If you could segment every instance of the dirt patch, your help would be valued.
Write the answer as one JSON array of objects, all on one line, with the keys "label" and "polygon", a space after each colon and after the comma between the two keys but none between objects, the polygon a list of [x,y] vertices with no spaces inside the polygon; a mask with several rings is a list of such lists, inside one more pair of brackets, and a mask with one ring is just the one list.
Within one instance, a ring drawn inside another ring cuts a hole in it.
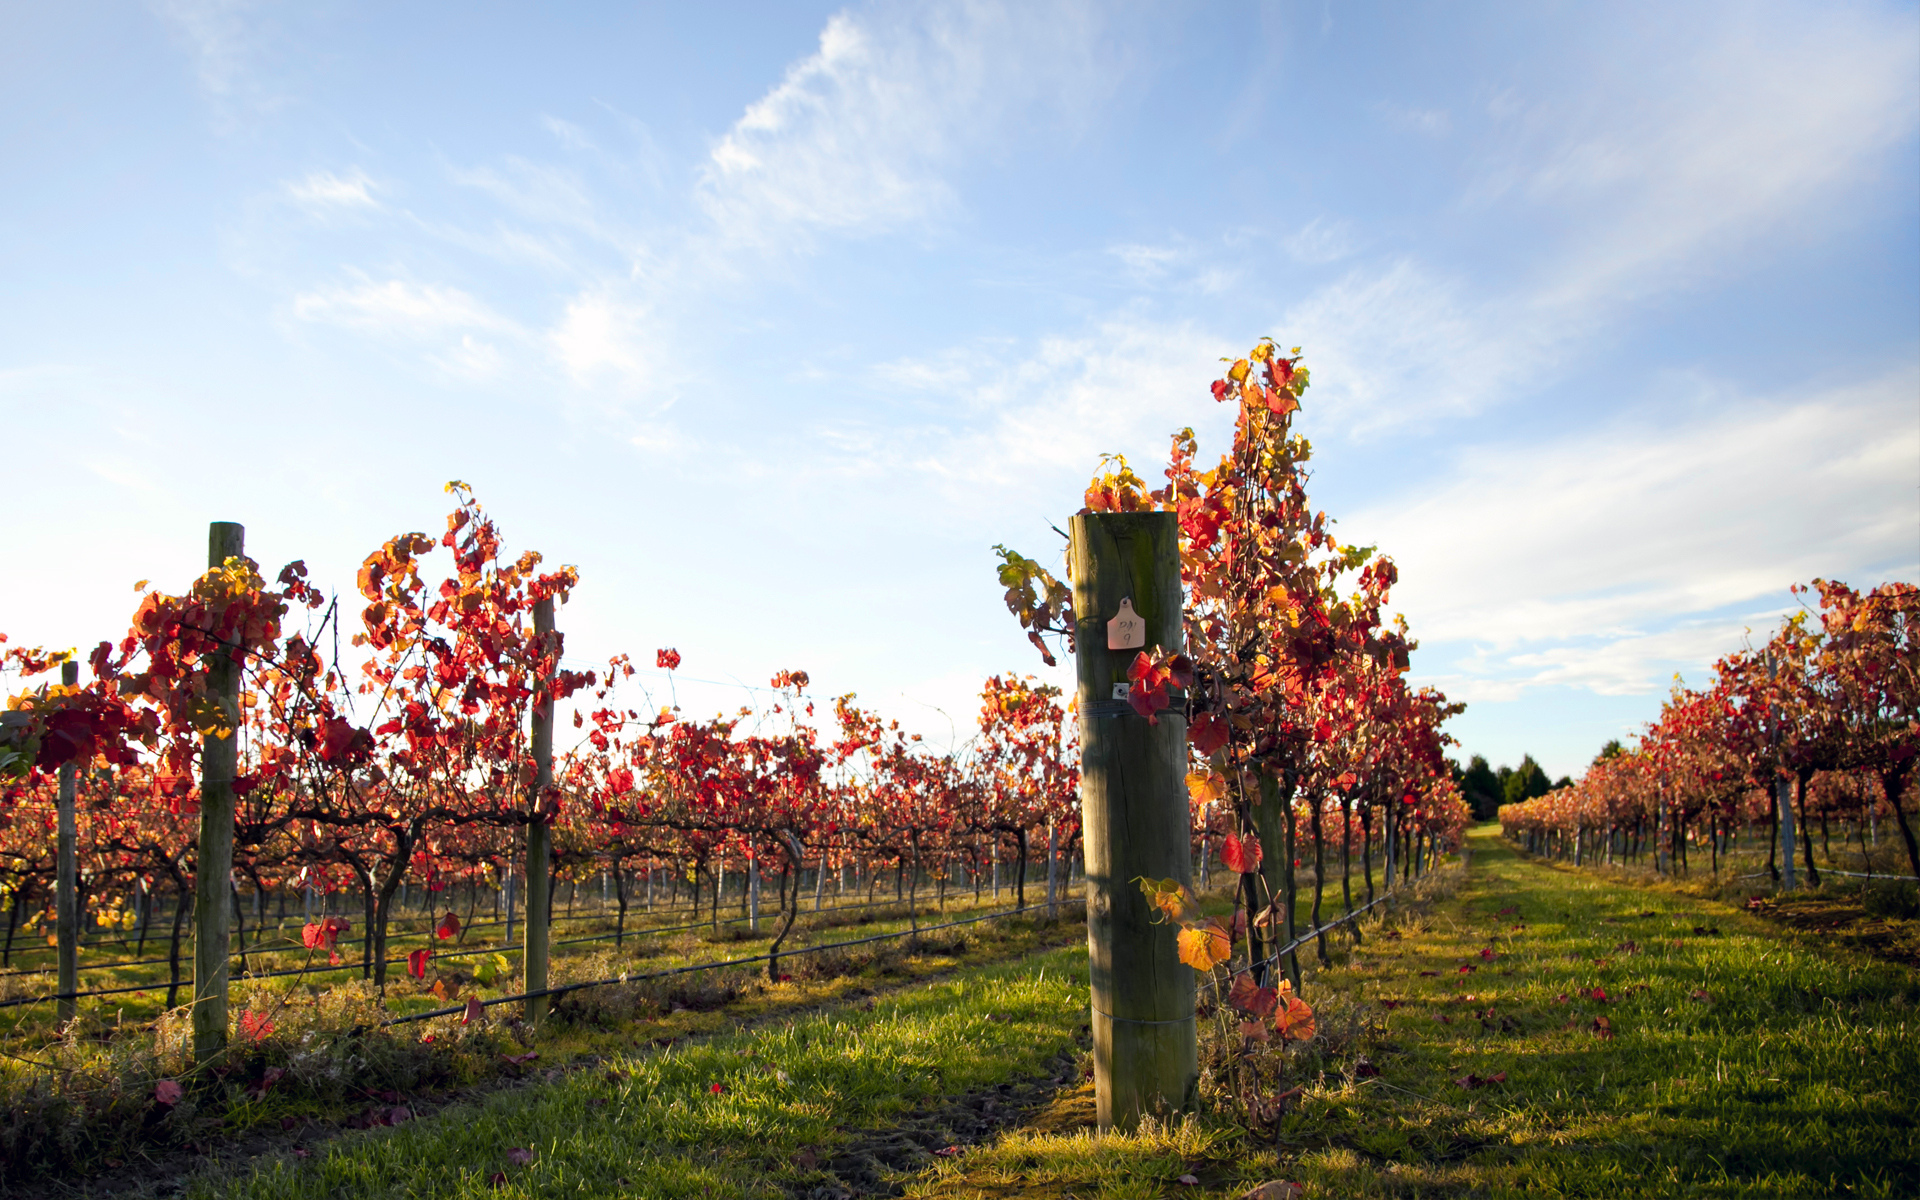
[{"label": "dirt patch", "polygon": [[1780,895],[1748,899],[1746,908],[1754,914],[1828,943],[1853,948],[1883,960],[1920,970],[1920,920],[1871,911],[1880,906],[1864,893],[1844,893],[1837,895]]},{"label": "dirt patch", "polygon": [[[1048,1062],[1041,1072],[974,1093],[950,1099],[934,1107],[910,1114],[888,1127],[859,1134],[822,1164],[823,1179],[811,1180],[791,1189],[789,1194],[805,1200],[848,1200],[856,1196],[899,1196],[908,1177],[936,1163],[944,1152],[951,1154],[988,1141],[1012,1126],[1032,1127],[1062,1106],[1062,1089],[1074,1088],[1080,1077],[1078,1052],[1063,1052]],[[1088,1118],[1092,1112],[1092,1090],[1090,1082],[1084,1089]]]}]

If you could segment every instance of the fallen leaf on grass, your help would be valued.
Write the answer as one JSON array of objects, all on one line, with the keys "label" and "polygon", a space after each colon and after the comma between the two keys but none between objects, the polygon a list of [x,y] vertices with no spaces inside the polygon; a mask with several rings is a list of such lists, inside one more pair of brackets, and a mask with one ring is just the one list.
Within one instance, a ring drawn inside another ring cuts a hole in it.
[{"label": "fallen leaf on grass", "polygon": [[1695,1000],[1707,1003],[1712,1003],[1714,999],[1713,995],[1708,991],[1704,989],[1692,991],[1691,996]]},{"label": "fallen leaf on grass", "polygon": [[1194,1175],[1190,1173],[1178,1176],[1175,1182],[1181,1185],[1188,1186],[1197,1186],[1199,1182],[1198,1178]]},{"label": "fallen leaf on grass", "polygon": [[156,1083],[154,1091],[154,1098],[158,1103],[171,1107],[184,1098],[184,1088],[178,1082],[164,1078]]},{"label": "fallen leaf on grass", "polygon": [[1377,1002],[1383,1007],[1390,1010],[1400,1007],[1404,1002],[1403,1000],[1382,998]]},{"label": "fallen leaf on grass", "polygon": [[956,1145],[950,1145],[935,1151],[935,1154],[942,1157],[955,1157],[962,1153],[961,1148]]},{"label": "fallen leaf on grass", "polygon": [[1424,970],[1418,973],[1423,977],[1437,977],[1439,972],[1431,970]]},{"label": "fallen leaf on grass", "polygon": [[1435,1014],[1434,1019],[1440,1023],[1447,1024],[1452,1024],[1452,1018],[1445,1014]]},{"label": "fallen leaf on grass", "polygon": [[803,1148],[792,1157],[793,1164],[802,1170],[812,1170],[817,1167],[819,1160],[817,1153],[811,1148]]},{"label": "fallen leaf on grass", "polygon": [[1469,1074],[1461,1078],[1453,1080],[1456,1085],[1467,1090],[1472,1090],[1488,1085],[1507,1082],[1507,1074],[1503,1071],[1484,1078],[1474,1074]]},{"label": "fallen leaf on grass", "polygon": [[496,1188],[503,1188],[506,1184],[507,1180],[504,1172],[500,1171],[496,1171],[489,1176],[489,1186]]},{"label": "fallen leaf on grass", "polygon": [[1304,1188],[1299,1184],[1287,1181],[1271,1180],[1259,1184],[1243,1193],[1236,1200],[1297,1200],[1304,1195]]},{"label": "fallen leaf on grass", "polygon": [[502,1055],[503,1059],[510,1065],[523,1065],[538,1059],[538,1051],[529,1051],[518,1055]]},{"label": "fallen leaf on grass", "polygon": [[507,1150],[506,1157],[509,1162],[515,1165],[528,1165],[532,1163],[535,1156],[532,1149],[521,1147],[512,1147]]},{"label": "fallen leaf on grass", "polygon": [[1458,969],[1458,974],[1467,974],[1474,973],[1477,969],[1477,965],[1470,963],[1460,965]]},{"label": "fallen leaf on grass", "polygon": [[1480,949],[1479,954],[1483,960],[1491,961],[1496,957],[1496,953],[1491,947]]},{"label": "fallen leaf on grass", "polygon": [[1614,1031],[1608,1019],[1602,1015],[1594,1019],[1590,1027],[1593,1032],[1604,1040],[1611,1040],[1614,1036]]},{"label": "fallen leaf on grass", "polygon": [[1496,915],[1504,916],[1518,913],[1519,910],[1517,905],[1510,905],[1500,910]]}]

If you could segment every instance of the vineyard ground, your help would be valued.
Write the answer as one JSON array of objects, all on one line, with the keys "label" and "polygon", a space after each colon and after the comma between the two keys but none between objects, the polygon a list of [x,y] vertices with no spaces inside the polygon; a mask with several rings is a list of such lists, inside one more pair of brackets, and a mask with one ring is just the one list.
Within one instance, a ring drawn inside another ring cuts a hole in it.
[{"label": "vineyard ground", "polygon": [[1211,1112],[1123,1137],[1093,1137],[1090,1085],[1084,1082],[1085,950],[1076,943],[906,987],[868,1008],[859,1001],[659,1050],[624,1048],[548,1082],[455,1105],[392,1130],[366,1131],[188,1181],[186,1194],[304,1200],[332,1195],[806,1197],[901,1193],[919,1200],[1177,1196],[1223,1200],[1266,1178],[1298,1180],[1312,1197],[1565,1196],[1899,1196],[1920,1194],[1915,1114],[1920,1114],[1920,976],[1849,947],[1820,943],[1733,903],[1523,859],[1486,826],[1471,835],[1472,863],[1440,896],[1371,927],[1364,945],[1337,947],[1333,967],[1309,972],[1305,993],[1319,1011],[1321,1037],[1295,1060],[1306,1092],[1275,1128],[1251,1135],[1216,1090]]},{"label": "vineyard ground", "polygon": [[[1056,921],[1037,911],[929,934],[787,959],[793,980],[769,985],[763,964],[574,992],[560,999],[551,1027],[531,1038],[509,1008],[493,1009],[484,1025],[464,1029],[452,1018],[370,1032],[371,992],[334,988],[316,997],[320,1004],[303,1031],[303,1005],[279,1012],[280,1027],[215,1092],[233,1097],[271,1063],[289,1071],[281,1084],[237,1103],[210,1103],[198,1091],[170,1112],[138,1098],[152,1085],[114,1079],[112,1054],[77,1053],[94,1074],[93,1087],[11,1093],[4,1143],[14,1160],[0,1192],[9,1195],[172,1195],[177,1181],[212,1161],[230,1163],[262,1155],[295,1154],[346,1129],[378,1122],[398,1107],[408,1118],[453,1103],[528,1085],[623,1052],[670,1045],[864,1000],[924,980],[1085,938],[1070,905]],[[832,914],[811,941],[845,939],[833,931],[854,923],[853,936],[907,928],[902,912],[883,910],[873,914]],[[706,945],[704,958],[735,957],[765,948],[752,940]],[[923,910],[922,928],[943,918]],[[538,1052],[524,1063],[511,1061],[531,1049]],[[17,1058],[9,1063],[32,1078]]]}]

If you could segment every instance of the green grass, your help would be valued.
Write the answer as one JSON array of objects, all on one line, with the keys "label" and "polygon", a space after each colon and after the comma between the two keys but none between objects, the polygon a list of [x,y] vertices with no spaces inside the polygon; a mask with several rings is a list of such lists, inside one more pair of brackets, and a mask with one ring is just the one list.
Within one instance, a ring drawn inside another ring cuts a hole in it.
[{"label": "green grass", "polygon": [[[1224,1198],[1266,1178],[1298,1180],[1312,1197],[1902,1196],[1919,1194],[1920,976],[1841,946],[1822,946],[1727,902],[1525,860],[1481,828],[1468,871],[1445,870],[1427,886],[1437,897],[1402,910],[1305,982],[1323,1033],[1308,1048],[1261,1052],[1264,1087],[1304,1084],[1303,1098],[1275,1123],[1249,1129],[1229,1089],[1239,1045],[1219,1040],[1206,1047],[1205,1112],[1121,1136],[1092,1133],[1090,1085],[1069,1086],[1025,1126],[946,1158],[898,1157],[888,1181],[925,1200]],[[303,1200],[325,1196],[803,1196],[827,1186],[878,1129],[924,1129],[927,1110],[992,1092],[1077,1046],[1085,1019],[1084,952],[1076,946],[910,988],[868,1010],[850,1006],[655,1052],[618,1052],[604,1063],[387,1130],[348,1134],[244,1175],[205,1175],[187,1194]],[[1467,1088],[1460,1081],[1504,1073],[1504,1081]],[[531,1150],[531,1163],[509,1162],[512,1147]]]},{"label": "green grass", "polygon": [[[208,1176],[189,1184],[187,1196],[291,1199],[313,1197],[479,1197],[644,1195],[666,1197],[778,1196],[807,1182],[857,1131],[880,1125],[941,1095],[979,1091],[1026,1075],[1076,1045],[1085,1006],[1084,948],[1047,951],[1018,964],[978,969],[877,1002],[871,1010],[857,1006],[653,1052],[623,1053],[535,1088],[505,1092],[385,1131],[344,1135],[314,1150],[310,1159],[282,1157],[246,1175]],[[515,1163],[512,1148],[531,1151],[531,1162]]]},{"label": "green grass", "polygon": [[[1202,1080],[1214,1106],[1194,1120],[1098,1139],[1085,1127],[1090,1097],[1062,1096],[1055,1117],[929,1172],[909,1194],[939,1200],[1063,1197],[1229,1197],[1266,1178],[1300,1181],[1310,1197],[1535,1197],[1912,1196],[1920,1193],[1920,1022],[1920,976],[1842,948],[1821,947],[1731,905],[1521,860],[1488,829],[1475,830],[1473,866],[1447,896],[1381,929],[1306,981],[1305,996],[1319,1011],[1323,1038],[1277,1065],[1307,1091],[1298,1107],[1256,1136],[1234,1117],[1216,1078]],[[1505,1072],[1505,1082],[1465,1089],[1457,1081]],[[1381,1073],[1363,1078],[1352,1068],[1364,1055]],[[1237,1047],[1213,1047],[1216,1071]],[[1594,1032],[1603,1016],[1613,1037]]]}]

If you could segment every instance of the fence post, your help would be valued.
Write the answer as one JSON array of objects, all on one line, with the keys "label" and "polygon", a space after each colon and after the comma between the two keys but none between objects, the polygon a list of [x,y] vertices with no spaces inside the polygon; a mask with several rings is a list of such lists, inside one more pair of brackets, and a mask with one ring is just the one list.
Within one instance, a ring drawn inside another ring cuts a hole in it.
[{"label": "fence post", "polygon": [[[233,857],[234,779],[237,757],[239,663],[230,649],[207,656],[207,699],[218,706],[233,729],[226,737],[204,736],[202,745],[200,819],[195,874],[194,947],[195,959],[192,1017],[195,1062],[208,1062],[227,1045],[229,958],[229,895]],[[209,527],[208,569],[223,567],[227,559],[244,555],[244,527],[234,522],[212,522]]]},{"label": "fence post", "polygon": [[[79,932],[77,901],[77,838],[75,809],[77,764],[70,761],[58,768],[58,810],[56,902],[56,928],[58,985],[57,1020],[63,1024],[73,1019],[77,1010],[77,943]],[[62,665],[62,685],[72,688],[78,684],[78,662],[70,661]]]},{"label": "fence post", "polygon": [[1174,927],[1156,923],[1137,881],[1144,876],[1192,882],[1190,812],[1184,781],[1187,747],[1183,697],[1151,724],[1114,696],[1115,684],[1125,684],[1135,649],[1109,649],[1107,626],[1126,599],[1145,624],[1145,648],[1183,649],[1183,613],[1177,519],[1173,513],[1084,514],[1071,520],[1069,565],[1077,617],[1077,704],[1082,734],[1082,806],[1097,1114],[1100,1129],[1135,1127],[1140,1117],[1163,1107],[1190,1110],[1197,1095],[1196,974],[1177,959]]},{"label": "fence post", "polygon": [[[553,705],[550,689],[544,681],[536,681],[532,718],[532,751],[536,772],[529,800],[530,818],[526,826],[526,889],[524,974],[528,992],[543,991],[548,985],[550,898],[551,832],[541,801],[552,780]],[[537,599],[534,606],[534,631],[537,639],[552,633],[554,625],[553,600],[550,596]],[[549,996],[535,996],[526,1001],[525,1017],[530,1025],[539,1025],[548,1009]]]}]

